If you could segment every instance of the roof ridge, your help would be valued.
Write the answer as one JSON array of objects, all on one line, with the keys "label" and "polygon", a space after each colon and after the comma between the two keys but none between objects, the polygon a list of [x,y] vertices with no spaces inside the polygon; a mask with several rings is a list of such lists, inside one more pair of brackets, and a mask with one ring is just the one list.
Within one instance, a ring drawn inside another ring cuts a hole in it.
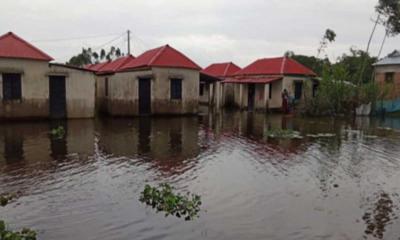
[{"label": "roof ridge", "polygon": [[223,76],[226,76],[231,63],[227,63],[224,71]]},{"label": "roof ridge", "polygon": [[49,61],[51,61],[55,59],[53,58],[41,50],[25,40],[20,37],[16,34],[10,31],[9,32],[1,36],[0,35],[0,39],[2,39],[8,36],[12,37],[18,40],[37,51],[43,57],[49,59]]},{"label": "roof ridge", "polygon": [[166,45],[162,46],[164,47],[159,48],[158,52],[157,52],[149,62],[148,65],[152,65],[158,58],[161,54],[161,53],[165,51],[165,50],[168,46],[168,44]]},{"label": "roof ridge", "polygon": [[202,69],[199,65],[192,60],[184,54],[178,50],[172,47],[167,44],[166,47],[168,47],[173,50],[182,57],[189,61],[199,69]]}]

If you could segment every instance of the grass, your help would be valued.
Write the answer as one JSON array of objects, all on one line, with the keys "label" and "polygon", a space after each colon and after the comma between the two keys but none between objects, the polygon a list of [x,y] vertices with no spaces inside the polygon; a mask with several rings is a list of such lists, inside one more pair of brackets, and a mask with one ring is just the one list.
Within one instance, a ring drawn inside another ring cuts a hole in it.
[{"label": "grass", "polygon": [[0,197],[0,206],[4,207],[5,206],[12,200],[17,196],[14,194],[1,194]]},{"label": "grass", "polygon": [[179,218],[183,217],[187,221],[192,220],[197,217],[200,210],[201,200],[200,196],[193,194],[188,193],[185,195],[174,193],[174,189],[168,184],[162,184],[157,188],[146,185],[142,192],[139,200],[157,210],[157,212],[165,212],[165,216],[173,215]]}]

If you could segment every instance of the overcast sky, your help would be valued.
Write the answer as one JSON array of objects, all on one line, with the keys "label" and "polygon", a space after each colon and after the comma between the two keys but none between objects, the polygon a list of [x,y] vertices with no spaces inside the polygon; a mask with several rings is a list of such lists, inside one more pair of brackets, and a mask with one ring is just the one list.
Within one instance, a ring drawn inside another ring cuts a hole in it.
[{"label": "overcast sky", "polygon": [[[60,62],[64,62],[80,51],[82,47],[91,47],[95,49],[116,45],[126,52],[126,36],[117,38],[129,28],[132,32],[133,54],[138,55],[144,51],[167,43],[181,51],[203,67],[213,62],[234,61],[242,67],[259,58],[281,56],[287,49],[299,54],[315,55],[320,41],[326,29],[331,27],[337,34],[336,42],[328,46],[327,55],[334,60],[353,46],[364,50],[373,25],[371,19],[375,17],[374,8],[377,0],[234,0],[85,0],[1,0],[0,33],[12,31],[40,48]],[[385,55],[395,49],[400,49],[400,37],[388,39],[384,51]],[[379,28],[373,41],[372,54],[377,54],[383,37],[383,29]]]}]

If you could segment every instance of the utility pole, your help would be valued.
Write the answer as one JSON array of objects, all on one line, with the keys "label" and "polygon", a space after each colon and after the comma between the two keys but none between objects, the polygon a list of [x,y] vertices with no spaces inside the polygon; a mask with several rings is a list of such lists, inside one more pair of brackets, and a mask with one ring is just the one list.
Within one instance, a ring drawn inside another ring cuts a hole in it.
[{"label": "utility pole", "polygon": [[131,33],[129,29],[127,32],[127,40],[128,54],[129,56],[131,54],[130,43],[130,33]]}]

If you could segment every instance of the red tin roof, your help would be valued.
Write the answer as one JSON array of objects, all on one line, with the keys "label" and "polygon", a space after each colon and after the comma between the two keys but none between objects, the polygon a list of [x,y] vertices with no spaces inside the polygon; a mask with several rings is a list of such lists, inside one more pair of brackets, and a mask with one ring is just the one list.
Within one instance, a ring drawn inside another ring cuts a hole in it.
[{"label": "red tin roof", "polygon": [[280,80],[284,77],[280,76],[276,76],[278,77],[267,77],[257,78],[253,77],[239,78],[228,78],[221,82],[226,83],[262,83],[264,84],[269,83]]},{"label": "red tin roof", "polygon": [[260,59],[256,61],[244,68],[240,71],[235,74],[238,75],[298,75],[313,76],[317,75],[310,69],[306,67],[294,60],[290,58],[284,57],[280,57],[278,58],[270,58]]},{"label": "red tin roof", "polygon": [[135,57],[131,55],[127,55],[129,56],[124,56],[112,61],[108,62],[98,63],[94,64],[90,64],[84,67],[87,69],[92,70],[98,73],[113,73],[117,71],[126,64],[132,60],[136,58]]},{"label": "red tin roof", "polygon": [[17,58],[37,60],[44,61],[50,61],[54,60],[54,59],[42,51],[21,38],[12,32],[8,32],[0,37],[0,57],[5,58]]},{"label": "red tin roof", "polygon": [[121,70],[126,70],[138,68],[149,67],[171,67],[193,69],[200,70],[201,68],[195,63],[186,56],[177,50],[167,45],[161,47],[149,50],[145,52],[132,61],[130,61],[121,68]]},{"label": "red tin roof", "polygon": [[126,64],[131,61],[135,59],[132,55],[128,55],[128,56],[121,57],[113,61],[107,63],[98,70],[99,73],[106,73],[110,72],[111,73],[115,72],[119,70]]},{"label": "red tin roof", "polygon": [[218,63],[212,64],[205,68],[205,69],[201,72],[212,76],[219,77],[228,77],[232,76],[241,69],[240,67],[235,64],[231,62],[226,62],[228,63]]}]

